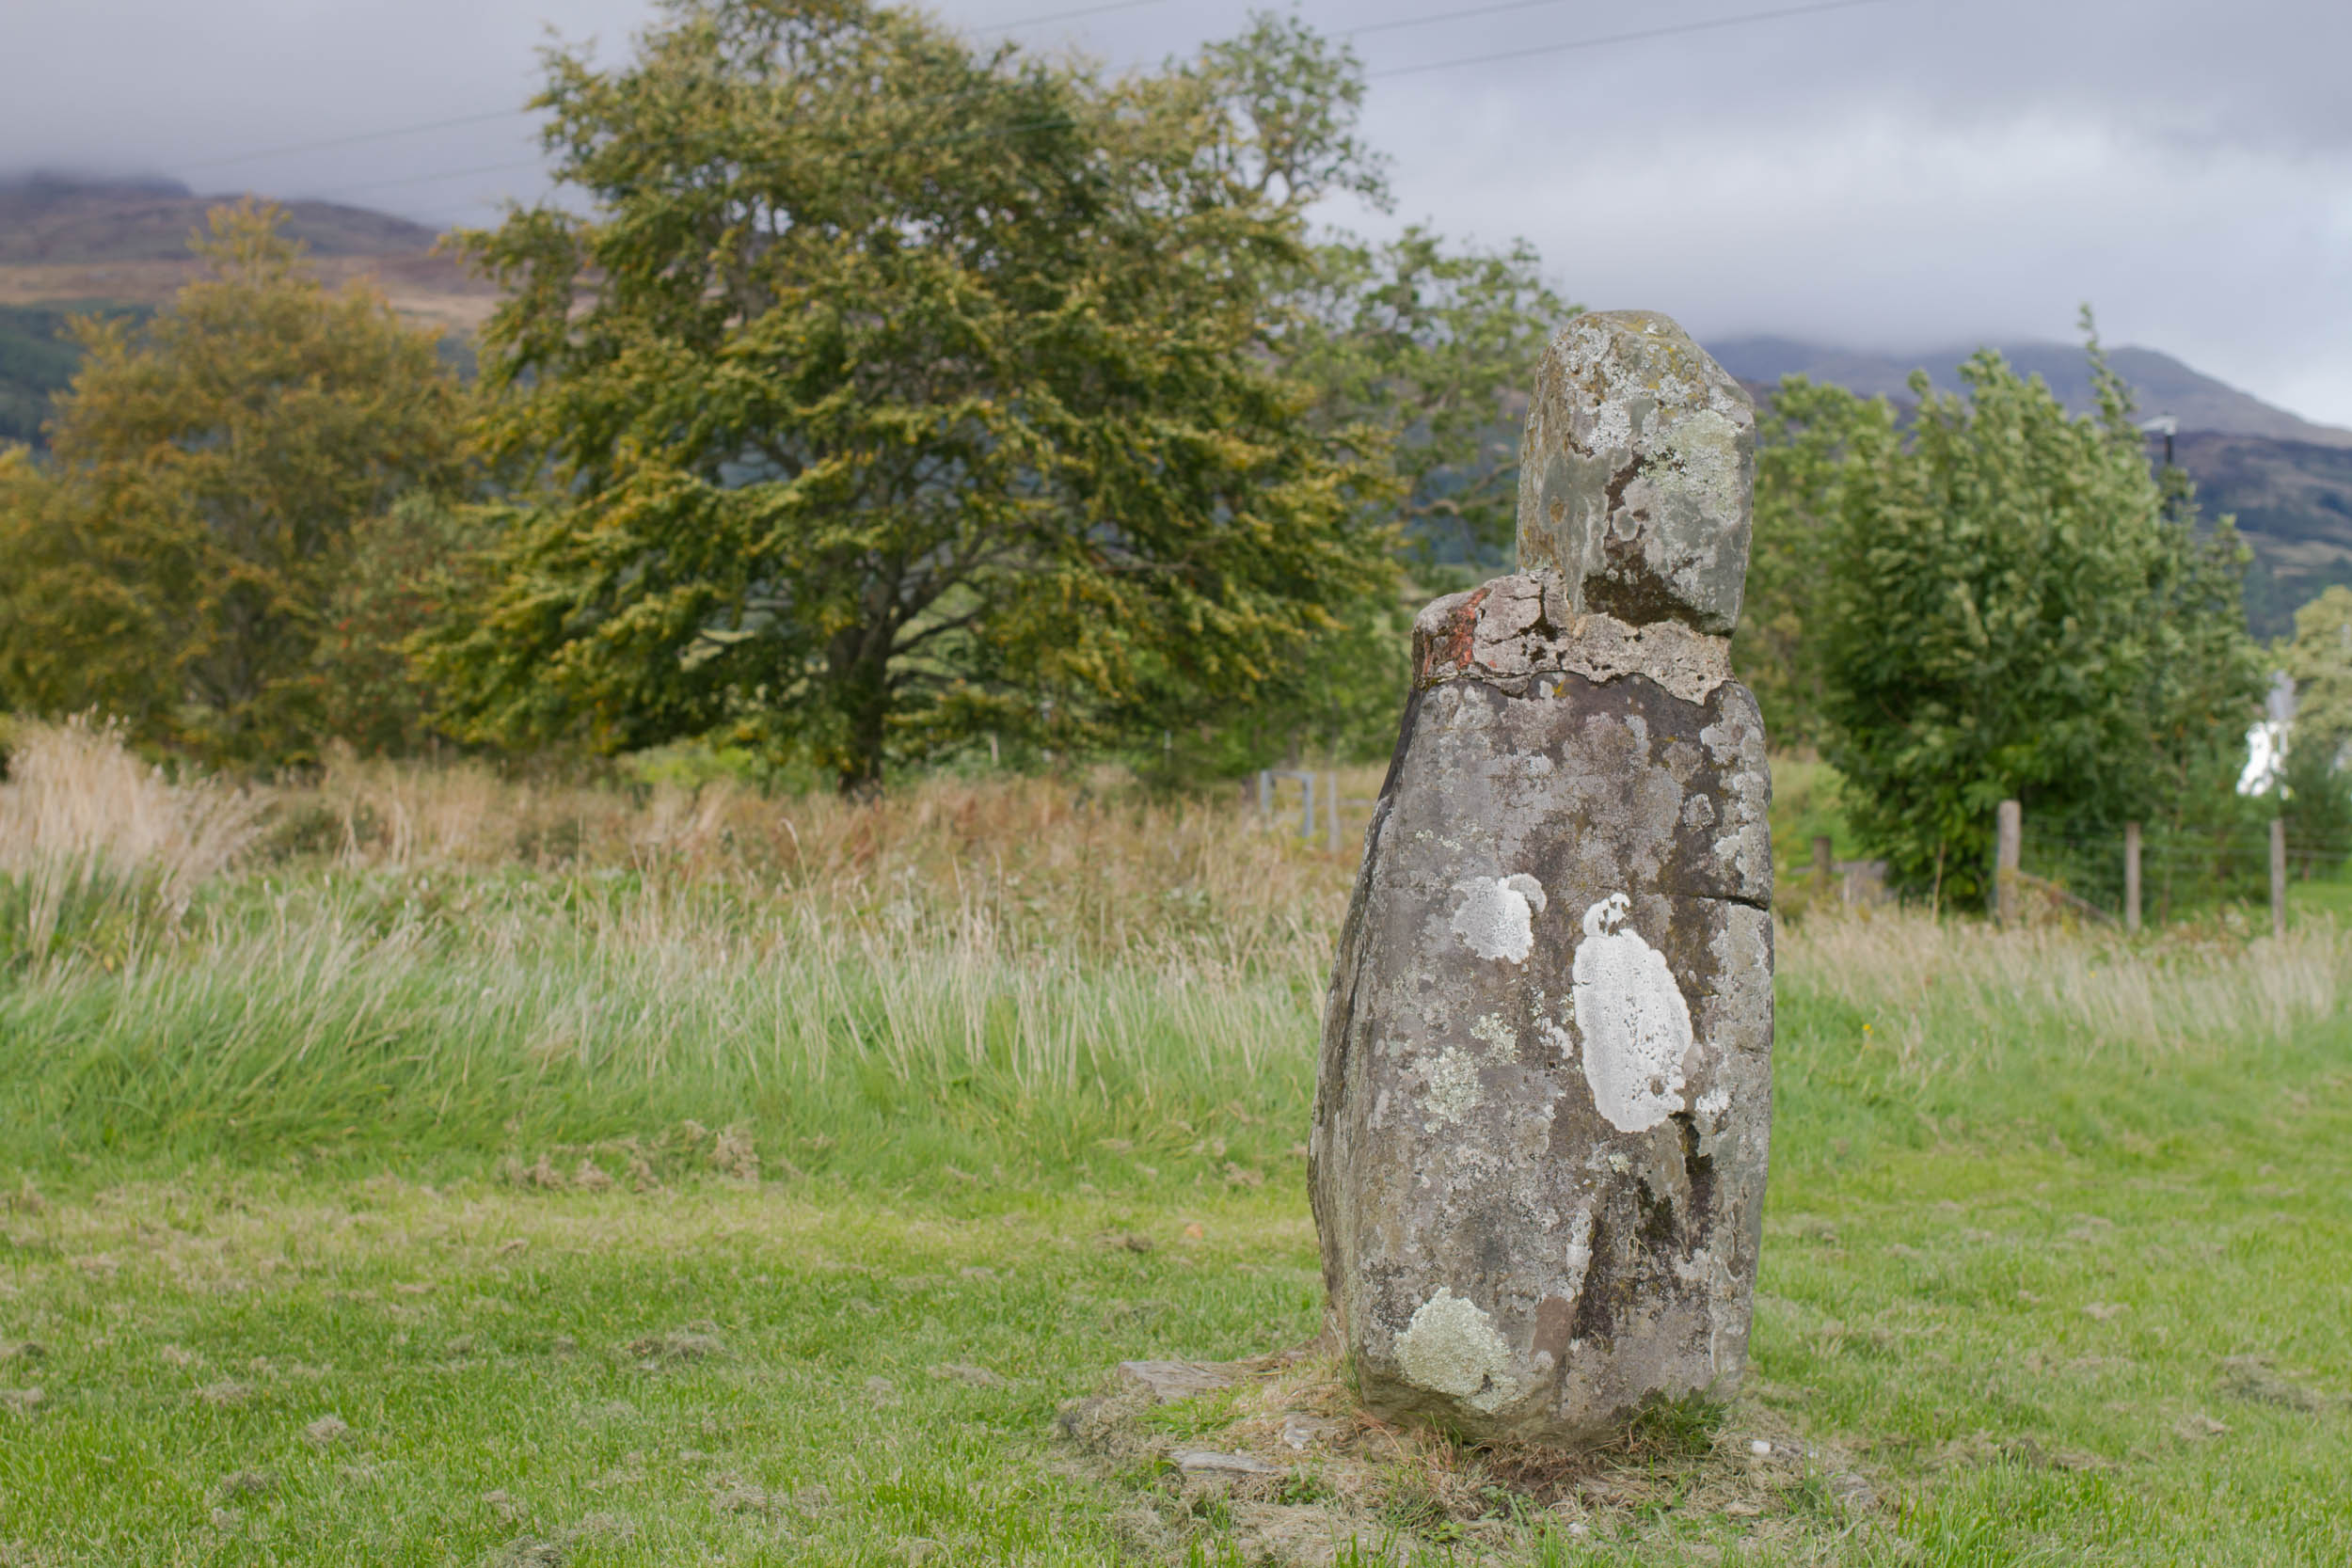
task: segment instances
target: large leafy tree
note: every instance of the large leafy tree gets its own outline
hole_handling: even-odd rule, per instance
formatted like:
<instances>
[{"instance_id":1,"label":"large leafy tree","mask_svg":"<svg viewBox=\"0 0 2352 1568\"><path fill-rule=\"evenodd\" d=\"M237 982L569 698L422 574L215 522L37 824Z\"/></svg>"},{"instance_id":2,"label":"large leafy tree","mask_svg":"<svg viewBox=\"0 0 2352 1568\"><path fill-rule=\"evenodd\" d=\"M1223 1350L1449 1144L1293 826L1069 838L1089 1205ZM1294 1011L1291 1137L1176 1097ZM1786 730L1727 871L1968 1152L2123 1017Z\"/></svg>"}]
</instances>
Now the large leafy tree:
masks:
<instances>
[{"instance_id":1,"label":"large leafy tree","mask_svg":"<svg viewBox=\"0 0 2352 1568\"><path fill-rule=\"evenodd\" d=\"M851 0L678 0L614 71L556 50L541 97L559 177L580 199L518 211L466 243L512 290L484 335L494 449L534 465L547 483L506 514L497 588L428 653L459 721L480 736L577 736L613 751L698 735L813 758L855 792L877 785L891 756L921 756L980 730L1102 736L1251 694L1391 569L1379 432L1317 424L1310 388L1279 365L1272 292L1304 261L1303 208L1361 174L1346 115L1319 83L1325 56L1284 47L1296 28L1261 23L1266 45L1118 80L1004 47L984 53L919 14Z\"/></svg>"},{"instance_id":2,"label":"large leafy tree","mask_svg":"<svg viewBox=\"0 0 2352 1568\"><path fill-rule=\"evenodd\" d=\"M1784 749L1818 747L1822 738L1822 673L1817 632L1822 625L1822 578L1830 511L1843 496L1837 482L1852 427L1866 416L1866 406L1842 388L1792 376L1760 404L1752 543L1741 615L1732 646L1736 671L1756 695L1773 744Z\"/></svg>"},{"instance_id":3,"label":"large leafy tree","mask_svg":"<svg viewBox=\"0 0 2352 1568\"><path fill-rule=\"evenodd\" d=\"M1422 562L1508 565L1516 531L1519 435L1534 367L1549 339L1578 311L1546 282L1536 252L1523 241L1500 250L1454 248L1429 230L1414 226L1386 244L1339 237L1318 247L1305 287L1303 319L1288 339L1292 364L1317 387L1324 417L1341 426L1368 422L1391 435L1390 460L1402 485L1401 515L1413 554Z\"/></svg>"},{"instance_id":4,"label":"large leafy tree","mask_svg":"<svg viewBox=\"0 0 2352 1568\"><path fill-rule=\"evenodd\" d=\"M307 271L276 210L251 203L215 210L196 247L209 270L147 324L84 318L72 326L86 356L70 388L55 401L48 463L18 456L0 472L0 697L51 714L99 708L123 720L140 737L221 761L277 764L313 754L325 719L314 668L353 528L409 492L457 487L464 392L430 334L401 324L379 294L361 287L330 292Z\"/></svg>"},{"instance_id":5,"label":"large leafy tree","mask_svg":"<svg viewBox=\"0 0 2352 1568\"><path fill-rule=\"evenodd\" d=\"M2179 483L2151 474L2124 387L2108 370L2090 342L2099 413L2073 419L2039 379L2025 379L1989 351L1962 367L1965 396L1937 394L1917 375L1918 412L1906 431L1887 403L1797 383L1783 388L1779 407L1799 451L1776 470L1791 492L1758 510L1801 535L1801 569L1816 575L1805 629L1827 755L1847 780L1851 818L1904 886L1952 902L1979 897L1989 869L1994 807L2003 798L2021 798L2028 814L2083 834L2143 818L2180 825L2228 800L2233 760L2264 679L2238 598L2245 554L2226 522L2203 532Z\"/></svg>"}]
</instances>

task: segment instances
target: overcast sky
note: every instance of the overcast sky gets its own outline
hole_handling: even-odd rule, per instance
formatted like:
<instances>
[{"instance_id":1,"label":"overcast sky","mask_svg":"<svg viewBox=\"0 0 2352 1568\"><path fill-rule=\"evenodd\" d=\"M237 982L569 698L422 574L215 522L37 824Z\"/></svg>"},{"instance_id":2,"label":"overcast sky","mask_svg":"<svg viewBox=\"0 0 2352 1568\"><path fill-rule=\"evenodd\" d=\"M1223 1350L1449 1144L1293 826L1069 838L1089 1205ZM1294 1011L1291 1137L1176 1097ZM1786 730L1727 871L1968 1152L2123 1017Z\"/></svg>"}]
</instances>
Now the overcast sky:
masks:
<instances>
[{"instance_id":1,"label":"overcast sky","mask_svg":"<svg viewBox=\"0 0 2352 1568\"><path fill-rule=\"evenodd\" d=\"M1491 243L1527 236L1568 296L1596 307L1664 309L1702 337L1763 332L1905 352L1986 338L2070 338L2077 303L2092 301L2108 341L2155 347L2304 416L2352 426L2352 4L2328 0L1885 0L1601 47L1550 48L1613 35L1797 8L1805 0L1299 0L1298 14L1327 32L1348 32L1373 74L1365 129L1394 158L1395 215L1332 214L1370 228L1425 220L1448 234ZM0 0L0 29L13 61L0 110L0 165L172 174L199 188L338 198L437 222L485 217L501 197L539 195L529 120L520 116L251 159L239 154L511 109L532 90L547 27L616 56L655 8L631 0ZM934 11L973 31L1059 12L1004 34L1042 48L1076 44L1115 64L1145 64L1240 29L1249 0L1147 0L1073 18L1089 0L941 0Z\"/></svg>"}]
</instances>

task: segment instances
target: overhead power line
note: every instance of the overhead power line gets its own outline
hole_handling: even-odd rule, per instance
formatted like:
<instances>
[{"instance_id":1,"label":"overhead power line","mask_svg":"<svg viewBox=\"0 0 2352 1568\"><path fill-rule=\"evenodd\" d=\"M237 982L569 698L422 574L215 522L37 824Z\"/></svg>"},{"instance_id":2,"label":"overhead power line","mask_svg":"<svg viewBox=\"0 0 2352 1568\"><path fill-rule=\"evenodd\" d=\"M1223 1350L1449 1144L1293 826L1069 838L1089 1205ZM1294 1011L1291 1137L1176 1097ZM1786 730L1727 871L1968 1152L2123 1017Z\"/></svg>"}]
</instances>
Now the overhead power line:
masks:
<instances>
[{"instance_id":1,"label":"overhead power line","mask_svg":"<svg viewBox=\"0 0 2352 1568\"><path fill-rule=\"evenodd\" d=\"M328 150L518 117L532 111L526 106L516 106L442 119L285 145L179 165L183 171L199 171L278 157ZM977 34L1009 31L1028 26L1166 4L1168 0L1115 0L1111 3L1020 19L973 29ZM447 176L421 176L418 179L455 177L457 173L481 171L456 171ZM1539 0L1547 5L1560 0Z\"/></svg>"},{"instance_id":2,"label":"overhead power line","mask_svg":"<svg viewBox=\"0 0 2352 1568\"><path fill-rule=\"evenodd\" d=\"M267 149L179 166L183 170L203 170L281 156L337 148L516 117L529 112L525 107L514 107L428 122Z\"/></svg>"},{"instance_id":3,"label":"overhead power line","mask_svg":"<svg viewBox=\"0 0 2352 1568\"><path fill-rule=\"evenodd\" d=\"M1367 71L1367 80L1383 79L1469 66L1510 62L1533 56L1603 47L1890 3L1895 0L1819 0L1819 3L1569 40L1558 43L1528 45L1502 52ZM1490 10L1519 8L1512 4L1483 8ZM1482 13L1475 11L1453 13L1458 17Z\"/></svg>"},{"instance_id":4,"label":"overhead power line","mask_svg":"<svg viewBox=\"0 0 2352 1568\"><path fill-rule=\"evenodd\" d=\"M1511 61L1536 55L1588 50L1893 3L1898 0L1815 0L1808 4L1523 47L1504 52L1367 71L1368 81L1470 66ZM1342 31L1342 37L1547 7L1564 0L1502 0L1493 4L1367 24ZM492 119L527 111L508 110L241 155L234 162L355 143ZM537 159L437 172L333 188L333 195L342 196L398 186L541 166ZM1002 24L981 31L993 31L1165 3L1161 0L1119 0L1115 3ZM1024 125L978 135L1016 134L1038 126Z\"/></svg>"},{"instance_id":5,"label":"overhead power line","mask_svg":"<svg viewBox=\"0 0 2352 1568\"><path fill-rule=\"evenodd\" d=\"M526 160L384 180L358 184L333 187L333 196L341 197L387 188L484 174L516 171L525 168L544 167L539 158Z\"/></svg>"},{"instance_id":6,"label":"overhead power line","mask_svg":"<svg viewBox=\"0 0 2352 1568\"><path fill-rule=\"evenodd\" d=\"M1350 38L1370 34L1528 9L1546 8L1564 4L1566 0L1501 0L1502 2L1439 13L1432 13L1361 24L1337 30L1333 36Z\"/></svg>"},{"instance_id":7,"label":"overhead power line","mask_svg":"<svg viewBox=\"0 0 2352 1568\"><path fill-rule=\"evenodd\" d=\"M1883 3L1890 0L1825 0L1821 3L1514 50L1504 54L1390 69L1367 73L1374 77L1384 77L1520 57L1531 55L1597 47ZM519 106L263 149L179 166L183 170L199 171L520 117L532 111ZM1505 0L1493 4L1370 24L1338 30L1335 36L1346 38L1507 12L1549 8L1565 0ZM1166 4L1168 0L1117 0L1113 3L1044 14L975 29L981 34ZM419 181L453 176L469 171L453 171L450 174L419 176Z\"/></svg>"},{"instance_id":8,"label":"overhead power line","mask_svg":"<svg viewBox=\"0 0 2352 1568\"><path fill-rule=\"evenodd\" d=\"M1167 0L1114 0L1114 3L1100 4L1046 15L1035 16L1012 22L991 24L972 29L975 34L993 33L1057 22L1081 19L1105 13L1131 10L1164 4Z\"/></svg>"}]
</instances>

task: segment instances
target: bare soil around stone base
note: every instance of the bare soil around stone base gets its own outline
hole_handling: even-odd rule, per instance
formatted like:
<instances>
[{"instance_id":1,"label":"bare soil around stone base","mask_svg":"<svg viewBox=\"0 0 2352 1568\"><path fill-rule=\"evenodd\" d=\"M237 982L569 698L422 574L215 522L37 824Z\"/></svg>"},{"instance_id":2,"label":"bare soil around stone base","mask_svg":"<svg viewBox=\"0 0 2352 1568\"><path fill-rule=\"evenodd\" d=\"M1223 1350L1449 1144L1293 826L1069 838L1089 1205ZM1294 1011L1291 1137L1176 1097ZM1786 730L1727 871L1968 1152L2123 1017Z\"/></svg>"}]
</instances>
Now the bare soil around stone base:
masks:
<instances>
[{"instance_id":1,"label":"bare soil around stone base","mask_svg":"<svg viewBox=\"0 0 2352 1568\"><path fill-rule=\"evenodd\" d=\"M1664 1511L1741 1534L1753 1544L1792 1544L1835 1520L1850 1533L1885 1528L1880 1487L1839 1450L1805 1439L1780 1412L1757 1402L1656 1410L1616 1438L1581 1450L1466 1446L1430 1431L1398 1427L1365 1414L1327 1338L1288 1352L1228 1363L1123 1363L1095 1393L1062 1405L1056 1423L1087 1473L1130 1499L1117 1515L1128 1539L1157 1560L1229 1558L1271 1568L1333 1568L1333 1564L1409 1563L1439 1547L1456 1563L1532 1563L1592 1544L1638 1537Z\"/></svg>"}]
</instances>

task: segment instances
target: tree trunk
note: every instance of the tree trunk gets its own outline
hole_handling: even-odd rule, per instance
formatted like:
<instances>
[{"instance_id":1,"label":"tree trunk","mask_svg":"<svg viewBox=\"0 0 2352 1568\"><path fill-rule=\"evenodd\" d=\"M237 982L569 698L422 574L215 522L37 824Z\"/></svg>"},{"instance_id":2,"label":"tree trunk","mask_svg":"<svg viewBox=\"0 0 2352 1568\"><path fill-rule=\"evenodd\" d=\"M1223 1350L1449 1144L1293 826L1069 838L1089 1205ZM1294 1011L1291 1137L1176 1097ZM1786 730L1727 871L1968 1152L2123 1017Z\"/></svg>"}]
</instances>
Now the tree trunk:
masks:
<instances>
[{"instance_id":1,"label":"tree trunk","mask_svg":"<svg viewBox=\"0 0 2352 1568\"><path fill-rule=\"evenodd\" d=\"M882 794L884 768L884 741L891 700L886 659L862 658L841 675L838 703L845 732L838 784L843 798L869 801Z\"/></svg>"}]
</instances>

